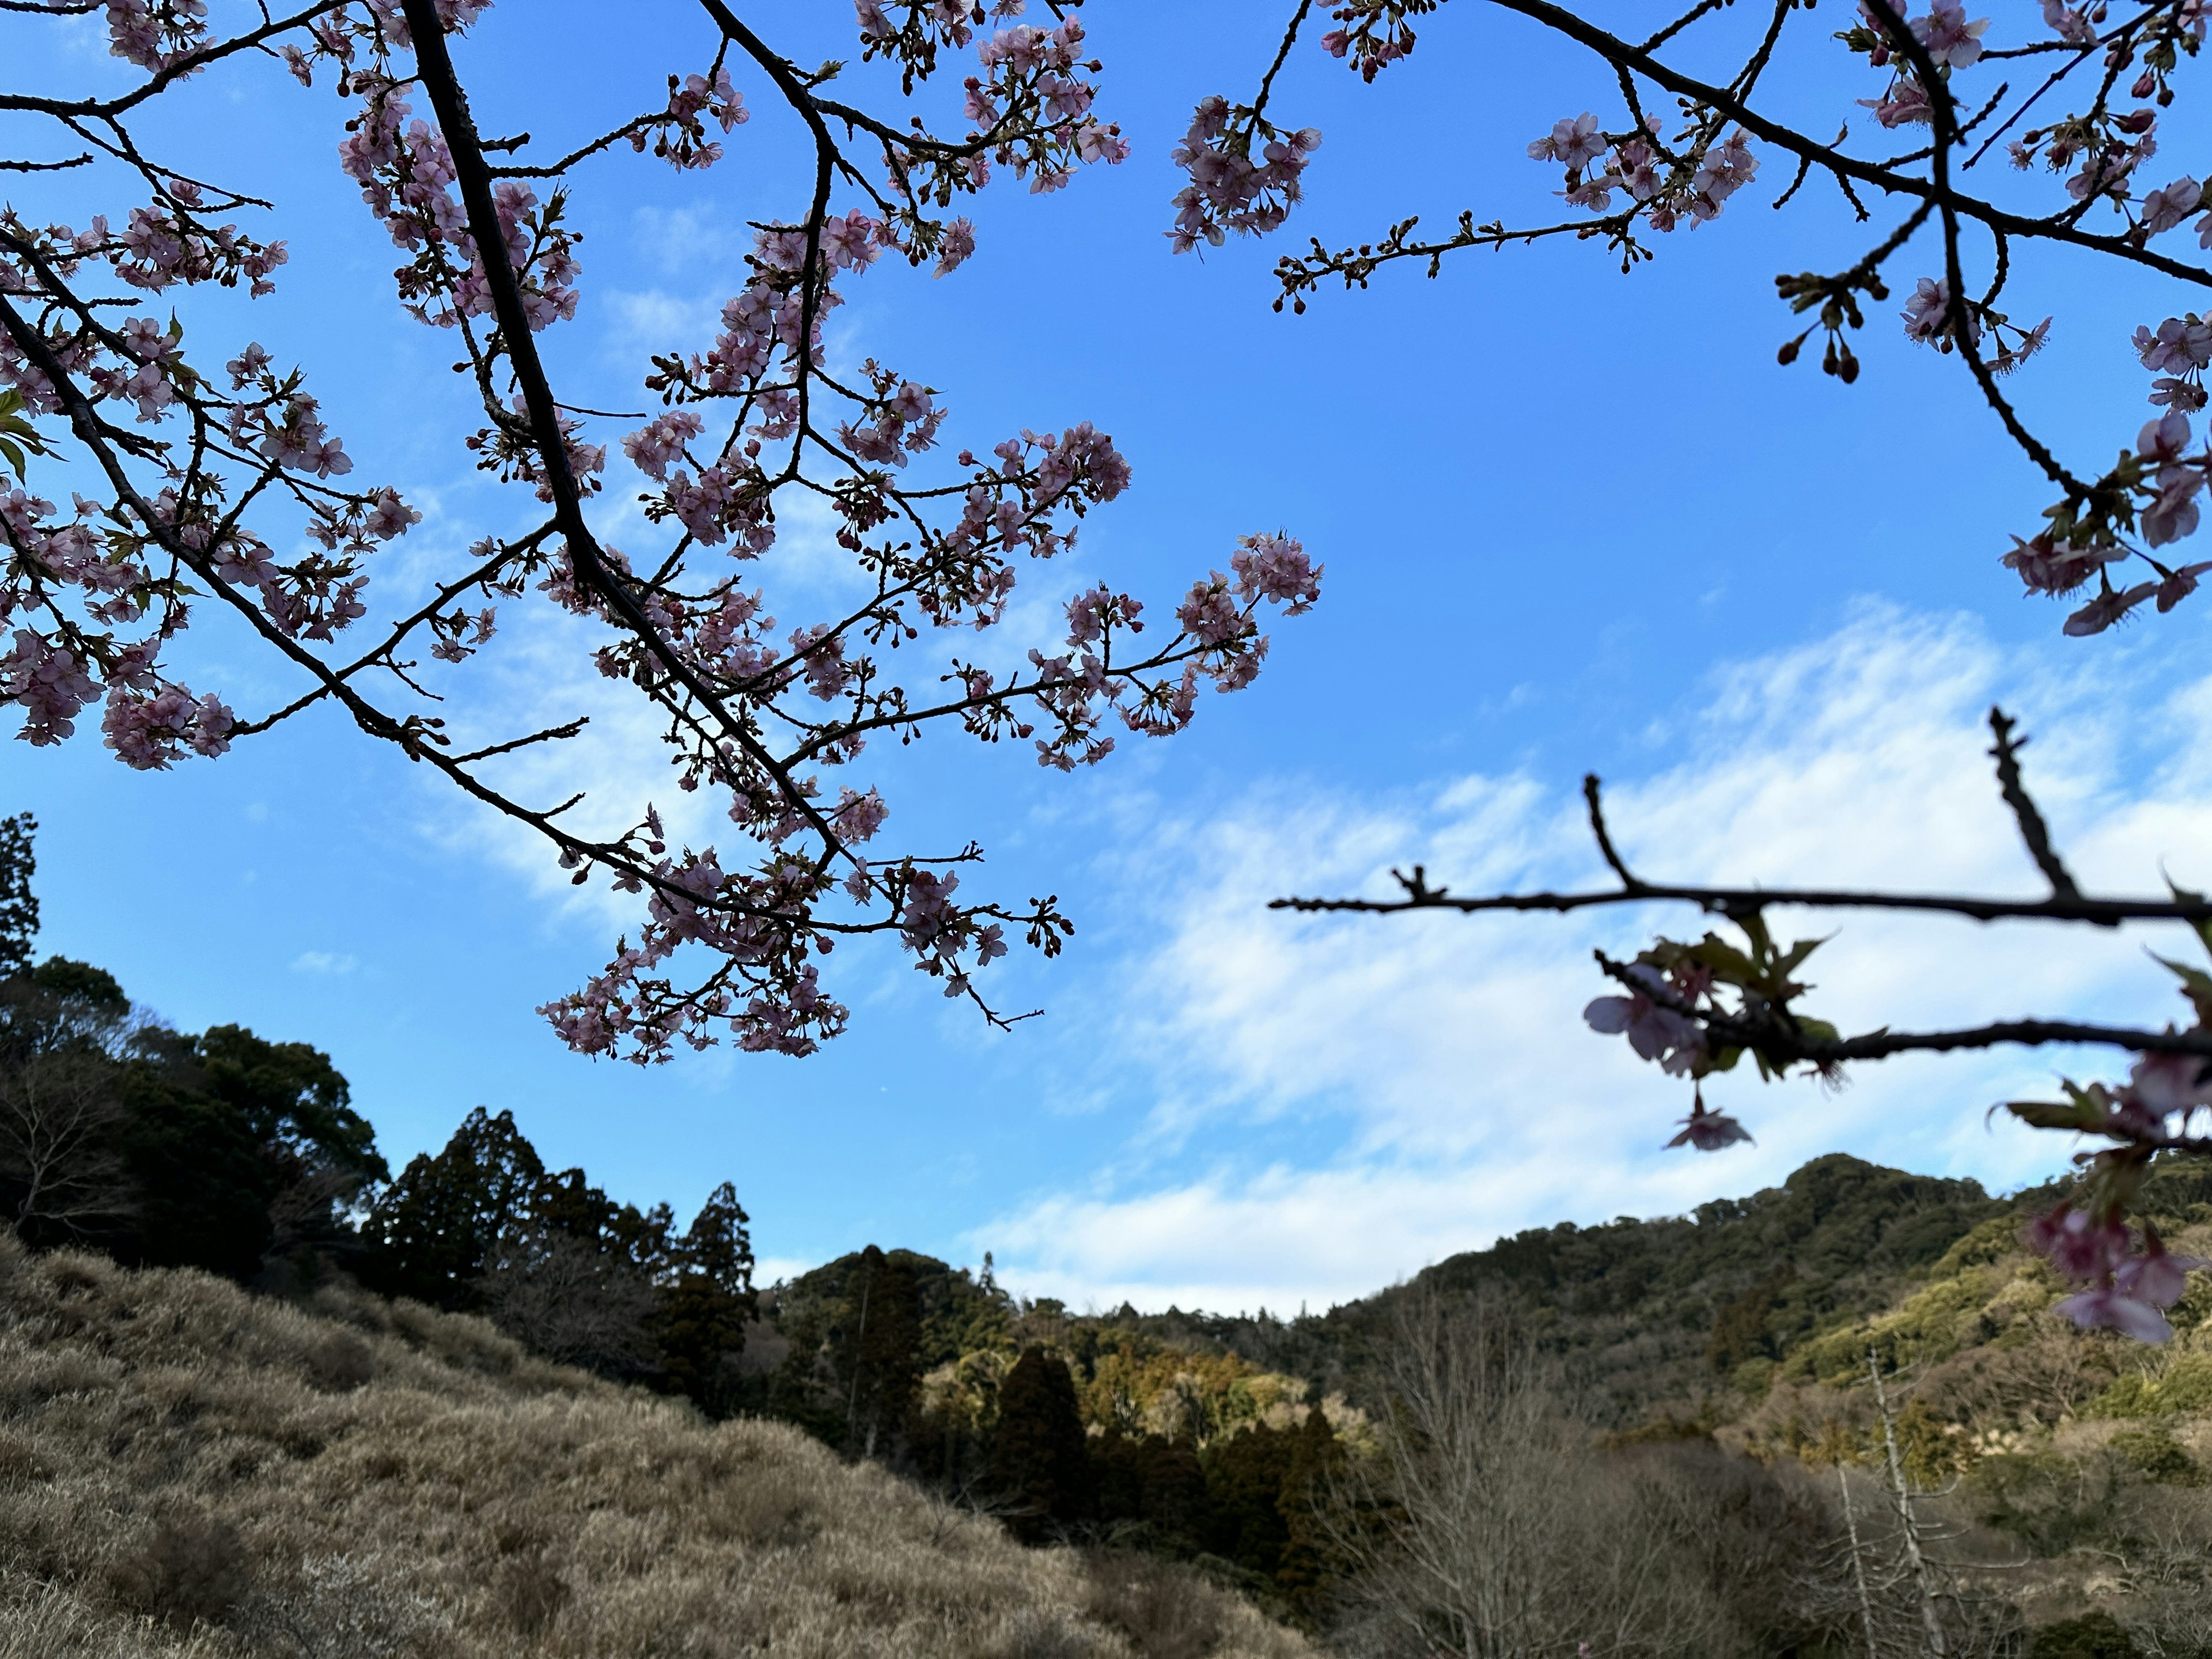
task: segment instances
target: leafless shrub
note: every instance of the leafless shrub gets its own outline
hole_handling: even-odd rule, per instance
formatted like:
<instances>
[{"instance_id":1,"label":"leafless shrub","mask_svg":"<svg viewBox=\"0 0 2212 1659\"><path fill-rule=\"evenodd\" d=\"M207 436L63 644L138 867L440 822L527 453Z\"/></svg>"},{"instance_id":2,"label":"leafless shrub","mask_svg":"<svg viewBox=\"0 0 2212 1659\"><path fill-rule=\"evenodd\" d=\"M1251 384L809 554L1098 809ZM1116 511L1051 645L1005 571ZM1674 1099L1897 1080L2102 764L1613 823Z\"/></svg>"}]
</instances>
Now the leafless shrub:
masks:
<instances>
[{"instance_id":1,"label":"leafless shrub","mask_svg":"<svg viewBox=\"0 0 2212 1659\"><path fill-rule=\"evenodd\" d=\"M2121 1362L2136 1358L2109 1340L2087 1340L2060 1316L2045 1312L2030 1317L2030 1334L2001 1346L1979 1346L1931 1369L1920 1392L1940 1417L1979 1431L2005 1432L2039 1425L2047 1426L2075 1416L2089 1400L2112 1384Z\"/></svg>"},{"instance_id":2,"label":"leafless shrub","mask_svg":"<svg viewBox=\"0 0 2212 1659\"><path fill-rule=\"evenodd\" d=\"M290 1582L257 1593L235 1621L258 1648L282 1653L289 1659L395 1659L438 1651L448 1626L431 1599L386 1581L381 1559L373 1554L364 1557L341 1555L307 1559Z\"/></svg>"},{"instance_id":3,"label":"leafless shrub","mask_svg":"<svg viewBox=\"0 0 2212 1659\"><path fill-rule=\"evenodd\" d=\"M1097 1632L1087 1628L1066 1612L1025 1608L1016 1613L1007 1620L1003 1633L981 1651L985 1659L1103 1659L1113 1650L1103 1643Z\"/></svg>"},{"instance_id":4,"label":"leafless shrub","mask_svg":"<svg viewBox=\"0 0 2212 1659\"><path fill-rule=\"evenodd\" d=\"M572 1589L540 1544L513 1553L501 1564L494 1584L494 1595L507 1623L520 1635L534 1636L544 1629L572 1596Z\"/></svg>"},{"instance_id":5,"label":"leafless shrub","mask_svg":"<svg viewBox=\"0 0 2212 1659\"><path fill-rule=\"evenodd\" d=\"M651 1370L658 1357L646 1328L655 1305L653 1287L641 1273L583 1241L556 1233L507 1243L485 1273L484 1291L491 1317L499 1328L547 1358L620 1379L639 1376Z\"/></svg>"},{"instance_id":6,"label":"leafless shrub","mask_svg":"<svg viewBox=\"0 0 2212 1659\"><path fill-rule=\"evenodd\" d=\"M1336 1548L1352 1568L1346 1633L1356 1650L1381 1656L1449 1651L1477 1658L1590 1649L1609 1656L1723 1655L1733 1646L1728 1618L1650 1483L1595 1452L1559 1376L1491 1305L1434 1293L1407 1297L1380 1356L1378 1382L1390 1410L1378 1423L1378 1452L1348 1464L1327 1521Z\"/></svg>"},{"instance_id":7,"label":"leafless shrub","mask_svg":"<svg viewBox=\"0 0 2212 1659\"><path fill-rule=\"evenodd\" d=\"M114 1090L116 1067L103 1053L61 1052L39 1054L17 1063L0 1063L0 1193L5 1194L9 1220L27 1237L43 1244L96 1235L129 1213L131 1199L113 1137L125 1114Z\"/></svg>"}]
</instances>

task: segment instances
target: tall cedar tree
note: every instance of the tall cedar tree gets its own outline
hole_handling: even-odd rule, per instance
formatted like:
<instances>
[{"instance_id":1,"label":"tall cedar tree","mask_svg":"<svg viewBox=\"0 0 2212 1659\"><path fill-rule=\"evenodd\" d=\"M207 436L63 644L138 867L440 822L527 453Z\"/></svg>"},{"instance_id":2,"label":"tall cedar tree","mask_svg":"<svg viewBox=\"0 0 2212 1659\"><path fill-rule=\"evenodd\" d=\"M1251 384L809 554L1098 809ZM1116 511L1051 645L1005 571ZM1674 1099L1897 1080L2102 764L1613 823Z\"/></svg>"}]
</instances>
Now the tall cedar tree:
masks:
<instances>
[{"instance_id":1,"label":"tall cedar tree","mask_svg":"<svg viewBox=\"0 0 2212 1659\"><path fill-rule=\"evenodd\" d=\"M1285 1520L1286 1539L1274 1577L1295 1610L1310 1620L1320 1617L1339 1575L1340 1562L1320 1518L1346 1453L1321 1407L1314 1405L1299 1430L1279 1502Z\"/></svg>"},{"instance_id":2,"label":"tall cedar tree","mask_svg":"<svg viewBox=\"0 0 2212 1659\"><path fill-rule=\"evenodd\" d=\"M1206 1549L1212 1529L1212 1503L1194 1438L1185 1436L1171 1439L1153 1435L1145 1440L1142 1463L1144 1490L1143 1520L1165 1539L1178 1540L1195 1551Z\"/></svg>"},{"instance_id":3,"label":"tall cedar tree","mask_svg":"<svg viewBox=\"0 0 2212 1659\"><path fill-rule=\"evenodd\" d=\"M31 885L35 869L33 845L37 825L31 814L25 812L0 819L0 981L29 972L32 963L31 947L40 923L39 907Z\"/></svg>"},{"instance_id":4,"label":"tall cedar tree","mask_svg":"<svg viewBox=\"0 0 2212 1659\"><path fill-rule=\"evenodd\" d=\"M747 1227L749 1218L738 1202L733 1185L726 1181L712 1192L678 1245L673 1267L662 1291L654 1334L663 1357L665 1387L689 1396L714 1416L726 1415L735 1403L734 1357L743 1350L746 1324L756 1316L757 1306L752 1279L754 1261Z\"/></svg>"},{"instance_id":5,"label":"tall cedar tree","mask_svg":"<svg viewBox=\"0 0 2212 1659\"><path fill-rule=\"evenodd\" d=\"M1095 1512L1094 1481L1072 1376L1064 1360L1034 1344L1024 1352L1001 1384L990 1477L998 1495L1010 1505L1009 1528L1025 1542L1043 1543L1065 1527L1091 1518Z\"/></svg>"},{"instance_id":6,"label":"tall cedar tree","mask_svg":"<svg viewBox=\"0 0 2212 1659\"><path fill-rule=\"evenodd\" d=\"M377 1201L365 1226L374 1252L371 1275L377 1288L451 1310L471 1310L481 1304L481 1274L499 1239L521 1224L530 1214L546 1176L541 1160L506 1109L494 1117L480 1106L472 1110L438 1155L417 1154Z\"/></svg>"},{"instance_id":7,"label":"tall cedar tree","mask_svg":"<svg viewBox=\"0 0 2212 1659\"><path fill-rule=\"evenodd\" d=\"M870 1456L893 1451L905 1437L919 1386L921 1312L919 1288L911 1261L903 1254L891 1258L872 1243L864 1249L848 1286L843 1326L849 1447Z\"/></svg>"},{"instance_id":8,"label":"tall cedar tree","mask_svg":"<svg viewBox=\"0 0 2212 1659\"><path fill-rule=\"evenodd\" d=\"M1279 1431L1263 1423L1213 1441L1200 1456L1212 1513L1208 1547L1212 1553L1250 1571L1272 1578L1279 1569L1290 1532L1282 1502L1297 1449L1297 1431Z\"/></svg>"}]
</instances>

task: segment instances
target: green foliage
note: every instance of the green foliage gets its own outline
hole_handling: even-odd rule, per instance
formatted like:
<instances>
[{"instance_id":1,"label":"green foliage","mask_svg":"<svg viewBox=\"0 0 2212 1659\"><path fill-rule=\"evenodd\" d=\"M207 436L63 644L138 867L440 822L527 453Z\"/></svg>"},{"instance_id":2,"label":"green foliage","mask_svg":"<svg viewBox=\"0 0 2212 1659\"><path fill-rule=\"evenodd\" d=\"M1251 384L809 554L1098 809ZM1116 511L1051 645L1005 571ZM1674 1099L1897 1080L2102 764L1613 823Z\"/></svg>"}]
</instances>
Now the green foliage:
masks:
<instances>
[{"instance_id":1,"label":"green foliage","mask_svg":"<svg viewBox=\"0 0 2212 1659\"><path fill-rule=\"evenodd\" d=\"M2011 1206L1990 1198L1977 1182L1909 1175L1837 1153L1808 1162L1775 1189L1701 1206L1692 1217L1621 1220L1583 1229L1571 1224L1526 1232L1430 1267L1415 1282L1455 1292L1484 1288L1521 1304L1544 1346L1575 1364L1594 1387L1594 1405L1610 1427L1632 1426L1665 1402L1695 1399L1710 1389L1716 1364L1715 1330L1725 1310L1736 1310L1724 1346L1737 1364L1764 1351L1788 1356L1814 1336L1886 1311L1917 1275L1923 1275L1976 1228L1996 1219L2017 1230ZM1356 1375L1361 1351L1385 1328L1396 1292L1388 1291L1318 1321Z\"/></svg>"},{"instance_id":2,"label":"green foliage","mask_svg":"<svg viewBox=\"0 0 2212 1659\"><path fill-rule=\"evenodd\" d=\"M990 1471L991 1488L1008 1507L1008 1526L1026 1541L1042 1542L1063 1527L1089 1518L1096 1510L1096 1490L1072 1378L1065 1361L1036 1345L1027 1349L1007 1375L1001 1392Z\"/></svg>"},{"instance_id":3,"label":"green foliage","mask_svg":"<svg viewBox=\"0 0 2212 1659\"><path fill-rule=\"evenodd\" d=\"M0 459L7 463L20 481L25 479L27 456L48 457L52 453L26 414L27 405L20 392L12 387L0 390Z\"/></svg>"},{"instance_id":4,"label":"green foliage","mask_svg":"<svg viewBox=\"0 0 2212 1659\"><path fill-rule=\"evenodd\" d=\"M107 1013L127 1014L130 1000L115 978L104 969L54 956L23 975L24 981L35 990L63 1000L77 1002Z\"/></svg>"},{"instance_id":5,"label":"green foliage","mask_svg":"<svg viewBox=\"0 0 2212 1659\"><path fill-rule=\"evenodd\" d=\"M2140 1419L2212 1411L2212 1352L2178 1355L2154 1376L2138 1371L2124 1376L2091 1402L2084 1414L2109 1419Z\"/></svg>"},{"instance_id":6,"label":"green foliage","mask_svg":"<svg viewBox=\"0 0 2212 1659\"><path fill-rule=\"evenodd\" d=\"M1716 1370L1729 1375L1747 1362L1769 1361L1780 1358L1780 1346L1770 1324L1784 1304L1784 1293L1796 1276L1793 1267L1784 1262L1737 1299L1723 1306L1716 1316L1707 1346L1707 1352Z\"/></svg>"},{"instance_id":7,"label":"green foliage","mask_svg":"<svg viewBox=\"0 0 2212 1659\"><path fill-rule=\"evenodd\" d=\"M130 1115L121 1141L137 1195L136 1224L120 1254L147 1265L198 1267L241 1279L253 1277L270 1259L345 1243L344 1213L364 1188L387 1174L370 1125L349 1105L347 1085L325 1054L303 1043L270 1043L240 1026L218 1026L197 1037L149 1032L123 1071L120 1091Z\"/></svg>"},{"instance_id":8,"label":"green foliage","mask_svg":"<svg viewBox=\"0 0 2212 1659\"><path fill-rule=\"evenodd\" d=\"M1874 1349L1887 1370L1917 1362L1940 1360L1997 1333L1983 1315L2000 1283L1987 1269L1968 1268L1955 1277L1939 1279L1907 1298L1900 1307L1800 1345L1790 1354L1784 1374L1835 1384L1850 1384L1864 1376L1868 1350Z\"/></svg>"},{"instance_id":9,"label":"green foliage","mask_svg":"<svg viewBox=\"0 0 2212 1659\"><path fill-rule=\"evenodd\" d=\"M493 1117L481 1105L472 1110L438 1155L417 1154L376 1202L363 1227L374 1252L369 1271L376 1288L453 1311L479 1305L483 1268L500 1236L520 1224L546 1174L537 1154L515 1125L510 1110Z\"/></svg>"},{"instance_id":10,"label":"green foliage","mask_svg":"<svg viewBox=\"0 0 2212 1659\"><path fill-rule=\"evenodd\" d=\"M2113 1449L2130 1468L2155 1483L2191 1486L2203 1484L2203 1474L2186 1449L2162 1428L2127 1429L2115 1435L2111 1443Z\"/></svg>"},{"instance_id":11,"label":"green foliage","mask_svg":"<svg viewBox=\"0 0 2212 1659\"><path fill-rule=\"evenodd\" d=\"M372 1206L362 1228L368 1250L362 1276L375 1288L455 1311L485 1308L501 1285L544 1279L537 1302L598 1292L602 1327L575 1359L689 1397L714 1414L726 1415L744 1404L734 1366L757 1308L746 1216L730 1182L716 1188L683 1235L665 1202L644 1210L611 1199L578 1168L550 1173L507 1110L495 1115L478 1106L438 1153L416 1156ZM551 1282L557 1268L573 1273L579 1264L590 1270L572 1291ZM527 1339L512 1300L495 1314Z\"/></svg>"},{"instance_id":12,"label":"green foliage","mask_svg":"<svg viewBox=\"0 0 2212 1659\"><path fill-rule=\"evenodd\" d=\"M2125 1629L2108 1613L2099 1611L2041 1627L2032 1633L2025 1659L2139 1659L2140 1651Z\"/></svg>"},{"instance_id":13,"label":"green foliage","mask_svg":"<svg viewBox=\"0 0 2212 1659\"><path fill-rule=\"evenodd\" d=\"M33 848L37 823L30 813L25 812L0 818L0 981L25 973L31 968L31 944L39 929L40 911L31 883L36 868Z\"/></svg>"},{"instance_id":14,"label":"green foliage","mask_svg":"<svg viewBox=\"0 0 2212 1659\"><path fill-rule=\"evenodd\" d=\"M2117 1509L2118 1486L2110 1462L2078 1461L2046 1449L1982 1457L1975 1465L1969 1485L1983 1522L2015 1538L2041 1557L2054 1557L2109 1535Z\"/></svg>"}]
</instances>

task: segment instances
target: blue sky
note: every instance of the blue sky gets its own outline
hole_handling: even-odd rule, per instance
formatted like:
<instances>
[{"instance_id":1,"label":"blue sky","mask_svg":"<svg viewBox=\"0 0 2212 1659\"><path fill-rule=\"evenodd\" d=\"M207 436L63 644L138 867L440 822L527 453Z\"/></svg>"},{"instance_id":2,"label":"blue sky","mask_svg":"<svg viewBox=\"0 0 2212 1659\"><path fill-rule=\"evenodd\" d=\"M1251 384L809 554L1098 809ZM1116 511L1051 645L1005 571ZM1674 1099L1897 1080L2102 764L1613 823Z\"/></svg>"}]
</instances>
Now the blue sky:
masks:
<instances>
[{"instance_id":1,"label":"blue sky","mask_svg":"<svg viewBox=\"0 0 2212 1659\"><path fill-rule=\"evenodd\" d=\"M734 1180L771 1276L874 1240L974 1262L988 1248L1016 1286L1102 1304L1322 1306L1522 1226L1668 1211L1758 1187L1829 1149L2008 1186L2054 1169L2068 1148L1981 1122L1990 1101L2044 1080L2068 1057L2013 1055L1869 1070L1842 1096L1730 1079L1713 1091L1760 1139L1721 1158L1660 1152L1682 1091L1580 1025L1593 943L1629 951L1650 922L1315 921L1265 911L1281 891L1368 889L1410 858L1462 888L1590 876L1573 797L1585 769L1612 780L1622 840L1655 872L2027 888L2032 877L1982 772L1979 713L2000 695L2043 734L2033 764L2084 871L2126 890L2212 872L2211 778L2185 759L2212 714L2196 612L2075 642L1996 562L2043 500L1963 379L1875 309L1854 388L1773 360L1790 326L1771 274L1850 264L1863 249L1828 199L1770 213L1782 167L1633 275L1572 244L1481 254L1273 315L1267 268L1289 246L1362 240L1401 216L1542 218L1558 180L1522 152L1556 118L1599 105L1607 81L1520 23L1468 4L1431 19L1417 56L1370 90L1309 46L1285 70L1278 107L1325 131L1305 204L1274 241L1169 256L1170 149L1202 94L1246 91L1271 52L1282 6L1227 0L1194 9L1099 3L1085 14L1133 157L1053 196L987 195L975 260L945 282L885 265L849 285L835 350L882 358L943 391L956 444L1091 419L1129 456L1135 487L1091 520L1065 592L1101 574L1158 604L1257 529L1287 528L1328 567L1322 606L1280 627L1259 684L1074 779L938 733L877 774L908 836L983 841L1000 891L1060 893L1079 928L1062 962L1005 970L999 996L1045 1017L994 1035L884 951L837 957L852 1034L808 1060L715 1054L644 1072L568 1055L531 1011L595 969L624 921L607 899L574 896L536 850L322 714L161 776L127 773L96 745L0 748L0 808L38 813L45 949L97 961L180 1028L230 1021L330 1051L394 1162L440 1143L472 1105L508 1108L551 1162L580 1163L617 1196L687 1206ZM370 594L396 605L446 557L526 507L470 472L449 340L406 319L390 294L391 249L335 166L343 106L252 68L194 85L154 130L199 173L279 199L294 254L273 299L187 298L190 335L301 362L363 475L392 479L427 513ZM741 268L744 220L800 211L797 136L741 73L756 117L703 177L620 154L580 175L583 308L547 347L574 401L638 409L648 352L698 346ZM1821 959L1827 1003L1851 1024L2076 1009L2133 1018L2170 1012L2136 942L1851 921ZM506 0L459 54L483 126L556 143L621 119L712 50L690 8L637 0L575 60L597 7ZM2090 466L2133 434L2144 383L2125 338L2163 300L2064 258L2030 265L2014 284L2022 318L2057 313L2051 349L2013 384L2045 431ZM646 727L579 672L578 635L521 618L451 684L455 719L496 723L557 694L597 699L598 735L533 781L589 786L624 821L665 775ZM120 84L97 24L0 18L8 82L46 90ZM297 688L215 629L192 641L188 677L256 711ZM798 58L851 52L842 5L747 8ZM19 207L82 221L94 207L53 180L0 179ZM826 580L800 526L770 572L791 592ZM1807 47L1825 69L1787 95L1866 96L1828 48ZM605 520L614 540L642 535L618 465Z\"/></svg>"}]
</instances>

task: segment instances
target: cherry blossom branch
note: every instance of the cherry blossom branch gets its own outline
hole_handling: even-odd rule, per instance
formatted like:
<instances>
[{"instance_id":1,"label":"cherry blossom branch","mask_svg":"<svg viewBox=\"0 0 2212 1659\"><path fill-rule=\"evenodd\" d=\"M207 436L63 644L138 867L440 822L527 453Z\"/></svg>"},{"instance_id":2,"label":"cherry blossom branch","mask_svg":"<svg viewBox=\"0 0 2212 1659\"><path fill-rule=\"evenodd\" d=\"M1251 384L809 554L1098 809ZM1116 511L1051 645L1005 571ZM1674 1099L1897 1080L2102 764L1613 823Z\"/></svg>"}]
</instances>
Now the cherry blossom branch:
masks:
<instances>
[{"instance_id":1,"label":"cherry blossom branch","mask_svg":"<svg viewBox=\"0 0 2212 1659\"><path fill-rule=\"evenodd\" d=\"M1605 975L1663 1009L1698 1022L1710 1036L1725 1043L1758 1051L1776 1068L1802 1062L1822 1069L1852 1061L1878 1060L1908 1052L1951 1053L2010 1044L2032 1047L2066 1044L2114 1047L2130 1051L2212 1057L2212 1032L2160 1030L2072 1021L2030 1018L1994 1022L1979 1026L1929 1032L1893 1031L1886 1028L1849 1038L1820 1038L1808 1036L1799 1023L1780 1016L1765 1020L1730 1019L1647 981L1633 963L1622 963L1599 950L1593 957Z\"/></svg>"},{"instance_id":2,"label":"cherry blossom branch","mask_svg":"<svg viewBox=\"0 0 2212 1659\"><path fill-rule=\"evenodd\" d=\"M487 281L508 362L524 397L532 430L554 499L556 518L580 577L601 593L617 616L688 692L711 712L721 730L775 779L793 806L809 820L824 843L823 862L845 850L836 830L799 789L789 772L674 650L609 566L582 514L580 497L559 416L511 266L496 258L486 262ZM434 0L402 0L415 40L418 72L446 136L473 234L480 247L501 248L507 240L493 198L493 179L480 149L464 93L455 75Z\"/></svg>"}]
</instances>

